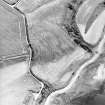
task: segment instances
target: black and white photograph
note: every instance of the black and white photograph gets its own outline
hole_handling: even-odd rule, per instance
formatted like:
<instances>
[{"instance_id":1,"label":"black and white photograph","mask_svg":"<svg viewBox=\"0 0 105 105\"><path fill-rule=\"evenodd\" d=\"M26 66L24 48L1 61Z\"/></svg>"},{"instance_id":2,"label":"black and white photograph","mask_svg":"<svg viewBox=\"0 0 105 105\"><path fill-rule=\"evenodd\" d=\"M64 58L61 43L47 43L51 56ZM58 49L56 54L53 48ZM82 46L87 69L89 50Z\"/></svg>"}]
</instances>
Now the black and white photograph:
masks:
<instances>
[{"instance_id":1,"label":"black and white photograph","mask_svg":"<svg viewBox=\"0 0 105 105\"><path fill-rule=\"evenodd\" d=\"M105 105L105 0L0 0L0 105Z\"/></svg>"}]
</instances>

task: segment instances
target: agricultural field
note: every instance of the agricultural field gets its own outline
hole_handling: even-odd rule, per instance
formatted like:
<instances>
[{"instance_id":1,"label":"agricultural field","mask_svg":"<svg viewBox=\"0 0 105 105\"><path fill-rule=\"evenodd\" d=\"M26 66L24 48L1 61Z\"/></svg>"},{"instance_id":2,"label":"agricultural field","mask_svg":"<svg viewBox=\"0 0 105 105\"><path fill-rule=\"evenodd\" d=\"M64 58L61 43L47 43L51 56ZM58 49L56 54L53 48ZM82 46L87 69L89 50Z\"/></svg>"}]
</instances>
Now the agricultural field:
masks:
<instances>
[{"instance_id":1,"label":"agricultural field","mask_svg":"<svg viewBox=\"0 0 105 105\"><path fill-rule=\"evenodd\" d=\"M105 105L105 19L105 0L99 0L101 1L96 0L90 1L92 0L0 0L0 92L0 105ZM95 41L95 44L91 43Z\"/></svg>"}]
</instances>

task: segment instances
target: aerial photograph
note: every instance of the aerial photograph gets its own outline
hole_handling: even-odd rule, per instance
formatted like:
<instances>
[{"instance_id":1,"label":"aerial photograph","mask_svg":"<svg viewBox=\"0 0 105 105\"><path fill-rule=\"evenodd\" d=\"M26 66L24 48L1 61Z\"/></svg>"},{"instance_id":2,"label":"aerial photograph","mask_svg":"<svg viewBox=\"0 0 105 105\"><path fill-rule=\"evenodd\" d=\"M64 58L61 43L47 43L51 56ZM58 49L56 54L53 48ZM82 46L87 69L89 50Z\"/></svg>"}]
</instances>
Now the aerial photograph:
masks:
<instances>
[{"instance_id":1,"label":"aerial photograph","mask_svg":"<svg viewBox=\"0 0 105 105\"><path fill-rule=\"evenodd\" d=\"M105 105L105 0L0 0L0 105Z\"/></svg>"}]
</instances>

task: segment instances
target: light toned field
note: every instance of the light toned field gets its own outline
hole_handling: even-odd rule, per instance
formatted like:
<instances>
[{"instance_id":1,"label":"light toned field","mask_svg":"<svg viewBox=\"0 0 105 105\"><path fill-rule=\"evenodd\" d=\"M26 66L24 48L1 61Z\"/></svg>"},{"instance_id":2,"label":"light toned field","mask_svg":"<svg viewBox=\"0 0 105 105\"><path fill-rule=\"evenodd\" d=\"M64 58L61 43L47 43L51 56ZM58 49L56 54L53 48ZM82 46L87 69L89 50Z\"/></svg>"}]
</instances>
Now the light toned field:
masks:
<instances>
[{"instance_id":1,"label":"light toned field","mask_svg":"<svg viewBox=\"0 0 105 105\"><path fill-rule=\"evenodd\" d=\"M25 34L26 36L25 30L24 19L20 13L12 8L13 7L8 6L5 2L1 1L0 2L0 15L1 13L0 18L0 58L6 59L7 56L7 58L11 57L15 57L24 54L22 53L27 53L27 52L23 44L25 41L26 43ZM22 38L23 36L24 38L24 39Z\"/></svg>"}]
</instances>

